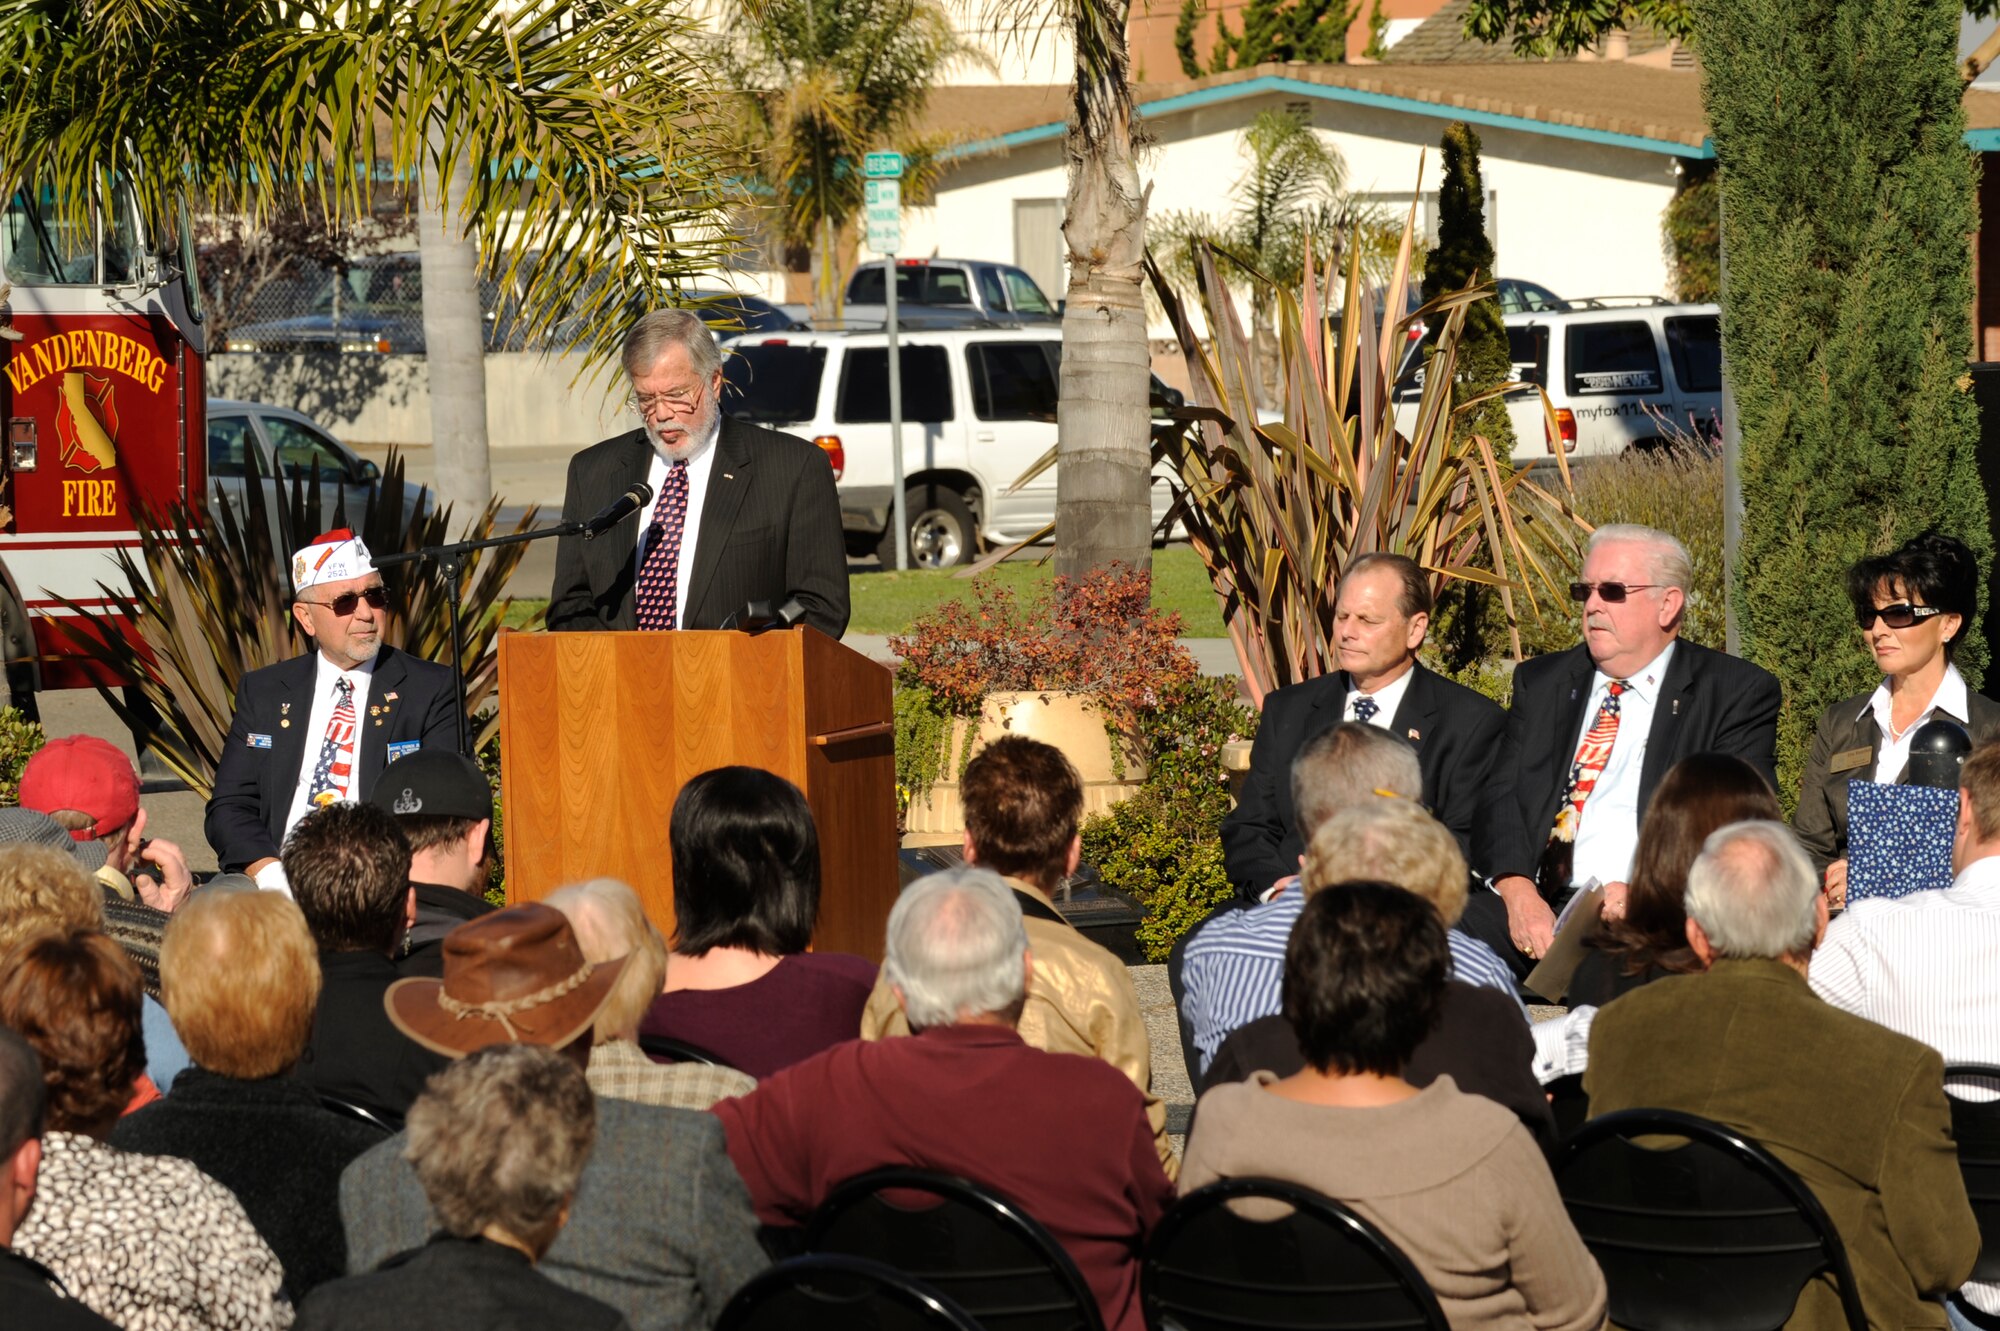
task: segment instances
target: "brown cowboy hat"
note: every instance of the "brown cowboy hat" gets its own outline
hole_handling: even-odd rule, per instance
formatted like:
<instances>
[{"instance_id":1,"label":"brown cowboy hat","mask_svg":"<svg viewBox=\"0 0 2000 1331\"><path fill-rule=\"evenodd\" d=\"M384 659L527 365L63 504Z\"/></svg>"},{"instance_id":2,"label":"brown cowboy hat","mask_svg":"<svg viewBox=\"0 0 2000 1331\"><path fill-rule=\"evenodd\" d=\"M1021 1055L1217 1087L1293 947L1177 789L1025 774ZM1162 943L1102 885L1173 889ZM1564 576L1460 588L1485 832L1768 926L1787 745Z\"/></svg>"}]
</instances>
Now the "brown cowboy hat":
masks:
<instances>
[{"instance_id":1,"label":"brown cowboy hat","mask_svg":"<svg viewBox=\"0 0 2000 1331\"><path fill-rule=\"evenodd\" d=\"M562 1048L589 1031L627 960L623 957L594 965L586 961L567 920L557 909L530 902L488 914L454 928L443 940L443 979L405 978L390 985L383 998L391 1022L410 1039L438 1053L458 1058L497 1043L523 1043Z\"/></svg>"}]
</instances>

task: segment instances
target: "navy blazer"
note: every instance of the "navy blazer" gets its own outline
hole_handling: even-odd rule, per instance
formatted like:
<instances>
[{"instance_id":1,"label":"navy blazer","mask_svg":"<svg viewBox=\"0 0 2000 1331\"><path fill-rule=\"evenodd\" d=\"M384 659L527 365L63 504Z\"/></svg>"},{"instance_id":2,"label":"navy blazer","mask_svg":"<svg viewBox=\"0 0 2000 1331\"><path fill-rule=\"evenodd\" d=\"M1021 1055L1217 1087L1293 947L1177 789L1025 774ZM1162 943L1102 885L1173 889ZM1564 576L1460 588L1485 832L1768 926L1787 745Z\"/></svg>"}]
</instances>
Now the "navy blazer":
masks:
<instances>
[{"instance_id":1,"label":"navy blazer","mask_svg":"<svg viewBox=\"0 0 2000 1331\"><path fill-rule=\"evenodd\" d=\"M1493 786L1491 796L1499 810L1486 822L1497 838L1490 847L1481 847L1482 867L1495 878L1513 874L1534 879L1576 753L1596 667L1585 646L1525 661L1516 670L1508 724L1513 771ZM1775 747L1781 688L1774 676L1749 662L1681 639L1672 654L1653 717L1641 770L1638 804L1640 818L1665 773L1679 760L1705 751L1734 755L1758 769L1776 790Z\"/></svg>"},{"instance_id":2,"label":"navy blazer","mask_svg":"<svg viewBox=\"0 0 2000 1331\"><path fill-rule=\"evenodd\" d=\"M806 440L724 417L702 509L689 585L680 590L686 628L713 629L751 600L767 600L775 607L793 596L805 607L807 623L838 640L850 619L845 545L837 488L825 453ZM560 536L546 624L551 631L636 629L636 516L592 539ZM648 477L654 451L641 428L581 450L570 463L563 512L564 522L585 520Z\"/></svg>"},{"instance_id":3,"label":"navy blazer","mask_svg":"<svg viewBox=\"0 0 2000 1331\"><path fill-rule=\"evenodd\" d=\"M206 811L204 831L223 872L240 871L259 859L278 856L308 742L319 743L325 737L308 735L318 657L316 650L243 676ZM361 718L354 798L366 799L388 764L389 744L411 744L456 749L456 689L450 668L417 658L385 644L379 650L369 691L369 706L385 708L378 716Z\"/></svg>"},{"instance_id":4,"label":"navy blazer","mask_svg":"<svg viewBox=\"0 0 2000 1331\"><path fill-rule=\"evenodd\" d=\"M1298 872L1298 858L1304 852L1291 791L1291 763L1307 741L1341 723L1349 690L1348 674L1339 671L1273 691L1267 695L1252 751L1251 766L1233 809L1220 828L1227 874L1240 897L1253 902L1275 882ZM1425 803L1452 832L1475 868L1475 845L1493 838L1475 835L1475 825L1485 814L1488 787L1495 773L1506 768L1506 715L1496 703L1417 664L1389 730L1417 747Z\"/></svg>"}]
</instances>

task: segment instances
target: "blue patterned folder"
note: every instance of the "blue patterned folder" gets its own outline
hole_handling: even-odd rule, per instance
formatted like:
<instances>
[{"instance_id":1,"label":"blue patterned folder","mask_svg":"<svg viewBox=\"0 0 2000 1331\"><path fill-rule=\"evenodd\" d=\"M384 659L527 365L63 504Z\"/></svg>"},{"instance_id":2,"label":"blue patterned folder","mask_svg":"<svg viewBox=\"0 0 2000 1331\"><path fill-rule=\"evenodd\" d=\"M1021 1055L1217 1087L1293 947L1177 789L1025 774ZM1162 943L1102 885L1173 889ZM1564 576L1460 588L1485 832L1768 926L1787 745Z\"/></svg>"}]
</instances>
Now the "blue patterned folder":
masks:
<instances>
[{"instance_id":1,"label":"blue patterned folder","mask_svg":"<svg viewBox=\"0 0 2000 1331\"><path fill-rule=\"evenodd\" d=\"M1951 859L1959 802L1957 790L1850 780L1849 789L1847 902L1870 897L1898 898L1914 892L1948 887L1953 879Z\"/></svg>"}]
</instances>

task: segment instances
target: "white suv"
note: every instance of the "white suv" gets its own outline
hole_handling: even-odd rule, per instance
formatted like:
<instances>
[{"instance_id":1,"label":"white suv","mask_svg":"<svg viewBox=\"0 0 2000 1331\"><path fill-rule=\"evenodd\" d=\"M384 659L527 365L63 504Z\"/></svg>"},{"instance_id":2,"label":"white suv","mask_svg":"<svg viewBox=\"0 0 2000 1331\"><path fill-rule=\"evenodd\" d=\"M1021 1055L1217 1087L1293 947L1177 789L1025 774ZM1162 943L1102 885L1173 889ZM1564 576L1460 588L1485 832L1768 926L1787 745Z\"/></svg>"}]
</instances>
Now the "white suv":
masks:
<instances>
[{"instance_id":1,"label":"white suv","mask_svg":"<svg viewBox=\"0 0 2000 1331\"><path fill-rule=\"evenodd\" d=\"M1055 445L1061 339L1059 327L915 329L899 335L903 418L903 467L911 565L940 568L971 560L981 537L997 542L1022 539L1054 520L1057 472L1052 466L1020 489L1007 494L1011 484ZM815 330L740 337L729 342L725 364L724 411L731 416L810 438L827 452L834 466L850 548L878 552L886 567L894 563L894 538L890 520L893 490L885 334ZM1166 483L1156 475L1153 488L1154 519L1158 523L1171 503ZM1178 397L1154 380L1154 409L1175 403Z\"/></svg>"}]
</instances>

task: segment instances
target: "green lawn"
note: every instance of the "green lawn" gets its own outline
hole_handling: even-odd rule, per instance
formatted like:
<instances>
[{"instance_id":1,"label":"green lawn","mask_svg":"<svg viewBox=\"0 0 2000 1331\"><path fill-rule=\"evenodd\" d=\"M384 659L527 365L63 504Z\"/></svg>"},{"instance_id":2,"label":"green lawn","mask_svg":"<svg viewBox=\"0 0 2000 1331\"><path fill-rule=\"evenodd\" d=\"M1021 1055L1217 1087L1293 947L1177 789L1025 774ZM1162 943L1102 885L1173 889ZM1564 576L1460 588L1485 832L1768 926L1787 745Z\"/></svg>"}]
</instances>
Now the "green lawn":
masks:
<instances>
[{"instance_id":1,"label":"green lawn","mask_svg":"<svg viewBox=\"0 0 2000 1331\"><path fill-rule=\"evenodd\" d=\"M915 617L947 599L970 600L975 581L956 577L950 571L862 572L850 577L852 612L850 632L884 636L904 632ZM1155 551L1153 604L1160 609L1181 614L1184 637L1226 637L1213 589L1197 556L1183 544ZM1030 598L1047 586L1053 574L1053 562L1016 560L1001 564L984 576L1014 588L1019 596ZM521 627L533 613L547 605L542 599L518 598L513 601L503 622L512 627Z\"/></svg>"}]
</instances>

